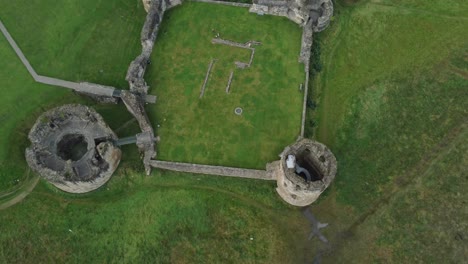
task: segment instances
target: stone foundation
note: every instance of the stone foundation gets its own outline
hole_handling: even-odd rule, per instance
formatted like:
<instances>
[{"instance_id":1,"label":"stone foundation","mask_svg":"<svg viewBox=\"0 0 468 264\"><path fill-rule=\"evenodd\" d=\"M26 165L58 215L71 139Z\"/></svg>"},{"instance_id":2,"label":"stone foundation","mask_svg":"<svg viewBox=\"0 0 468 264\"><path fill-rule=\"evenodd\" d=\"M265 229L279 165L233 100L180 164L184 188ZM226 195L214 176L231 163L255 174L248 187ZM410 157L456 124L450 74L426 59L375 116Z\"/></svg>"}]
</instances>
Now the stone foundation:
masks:
<instances>
[{"instance_id":1,"label":"stone foundation","mask_svg":"<svg viewBox=\"0 0 468 264\"><path fill-rule=\"evenodd\" d=\"M288 147L280 154L281 160L271 163L267 165L267 170L273 177L277 179L277 186L276 190L283 200L292 205L297 206L307 206L317 200L320 195L332 182L337 172L337 164L336 159L329 149L324 145L318 142L308 139L301 139L294 144ZM294 155L307 160L308 165L314 167L309 169L311 173L315 174L311 181L307 181L303 176L296 173L295 169L286 167L286 160L289 155Z\"/></svg>"},{"instance_id":2,"label":"stone foundation","mask_svg":"<svg viewBox=\"0 0 468 264\"><path fill-rule=\"evenodd\" d=\"M75 193L82 193L94 190L106 183L117 168L121 157L121 150L113 144L117 139L116 135L107 125L99 114L89 107L78 105L66 105L48 111L39 117L29 134L29 138L32 144L26 151L26 159L30 167L42 177L63 191Z\"/></svg>"}]
</instances>

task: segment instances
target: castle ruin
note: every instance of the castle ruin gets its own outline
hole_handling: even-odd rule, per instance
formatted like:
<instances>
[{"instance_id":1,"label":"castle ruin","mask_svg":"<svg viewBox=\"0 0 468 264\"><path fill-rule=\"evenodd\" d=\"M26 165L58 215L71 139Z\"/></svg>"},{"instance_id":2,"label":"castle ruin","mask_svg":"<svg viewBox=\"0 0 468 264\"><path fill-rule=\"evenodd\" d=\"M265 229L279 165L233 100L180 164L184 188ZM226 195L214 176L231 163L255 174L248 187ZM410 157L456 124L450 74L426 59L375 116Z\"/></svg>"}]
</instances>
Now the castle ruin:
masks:
<instances>
[{"instance_id":1,"label":"castle ruin","mask_svg":"<svg viewBox=\"0 0 468 264\"><path fill-rule=\"evenodd\" d=\"M277 192L284 201L295 206L306 206L315 201L334 179L337 169L337 162L330 150L322 144L304 137L305 103L308 87L308 77L313 32L323 31L329 24L333 11L332 0L287 0L283 1L255 0L252 5L204 0L198 1L220 4L226 4L243 7L248 7L250 12L260 15L274 15L287 17L303 28L301 51L298 60L305 65L306 78L301 133L297 142L287 147L280 155L280 160L266 165L266 170L254 170L239 168L159 161L156 160L156 139L153 128L145 110L145 103L156 103L156 98L148 94L148 86L144 77L165 11L177 5L182 4L181 0L143 0L144 7L148 13L140 37L142 48L141 54L130 64L126 77L129 84L129 90L119 90L94 84L81 83L77 84L42 76L37 76L13 40L9 40L17 53L31 73L35 80L77 90L101 102L123 102L127 109L135 118L142 131L131 140L125 138L122 144L136 143L143 157L146 174L150 174L152 168L165 169L186 172L239 177L277 181ZM30 167L44 178L63 191L74 193L82 193L94 190L105 184L117 168L121 155L117 136L105 123L100 115L91 108L80 105L67 105L47 111L37 121L28 136L32 144L26 151L26 159ZM100 88L104 93L96 93L93 88Z\"/></svg>"}]
</instances>

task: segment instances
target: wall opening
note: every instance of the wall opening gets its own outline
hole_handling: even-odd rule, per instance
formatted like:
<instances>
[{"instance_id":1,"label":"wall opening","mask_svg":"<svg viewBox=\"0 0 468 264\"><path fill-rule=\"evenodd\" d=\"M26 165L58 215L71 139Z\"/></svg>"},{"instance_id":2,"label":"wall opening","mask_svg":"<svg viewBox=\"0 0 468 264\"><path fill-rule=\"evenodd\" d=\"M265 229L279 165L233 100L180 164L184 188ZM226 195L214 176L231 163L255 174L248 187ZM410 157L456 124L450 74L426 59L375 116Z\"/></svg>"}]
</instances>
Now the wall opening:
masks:
<instances>
[{"instance_id":1,"label":"wall opening","mask_svg":"<svg viewBox=\"0 0 468 264\"><path fill-rule=\"evenodd\" d=\"M84 136L80 134L67 134L61 138L57 145L57 155L64 160L68 160L77 161L81 159L85 155L87 151L88 144Z\"/></svg>"}]
</instances>

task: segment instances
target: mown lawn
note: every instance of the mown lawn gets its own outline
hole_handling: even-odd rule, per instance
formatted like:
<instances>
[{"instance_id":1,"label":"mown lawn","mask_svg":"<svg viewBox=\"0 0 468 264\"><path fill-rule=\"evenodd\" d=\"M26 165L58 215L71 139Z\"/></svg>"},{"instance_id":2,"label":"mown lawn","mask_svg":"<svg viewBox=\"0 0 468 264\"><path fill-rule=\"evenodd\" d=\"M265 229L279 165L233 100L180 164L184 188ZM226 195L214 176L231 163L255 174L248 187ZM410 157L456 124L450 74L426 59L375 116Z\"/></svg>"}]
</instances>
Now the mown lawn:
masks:
<instances>
[{"instance_id":1,"label":"mown lawn","mask_svg":"<svg viewBox=\"0 0 468 264\"><path fill-rule=\"evenodd\" d=\"M349 5L345 1L337 2L334 24L327 31L318 35L322 49L323 70L315 78L312 89L313 96L318 106L315 113L309 113L317 125L314 137L328 145L336 155L338 162L338 173L331 192L314 208L335 224L326 232L334 238L332 251L326 259L332 263L352 260L357 263L374 262L462 262L466 257L466 242L459 236L465 236L467 211L464 204L468 197L462 189L467 187L466 171L467 153L462 145L467 141L468 77L468 30L466 26L468 9L465 1L389 1L360 1Z\"/></svg>"},{"instance_id":2,"label":"mown lawn","mask_svg":"<svg viewBox=\"0 0 468 264\"><path fill-rule=\"evenodd\" d=\"M275 160L284 147L295 141L300 131L302 100L303 93L299 91L299 85L305 81L304 66L297 61L300 49L301 31L297 25L283 18L250 14L249 9L189 2L168 12L163 23L152 57L152 63L146 78L151 88L150 92L158 97L157 105L147 107L154 125L161 141L158 145L158 159L251 168L265 168L266 163ZM221 38L243 43L251 40L263 42L257 47L251 68L241 70L235 68L234 61L249 62L250 51L222 45L210 44L215 35L212 31L219 32ZM204 97L199 98L202 85L211 59L217 59L209 79ZM231 71L235 71L230 94L224 93ZM243 108L242 116L235 115L233 110L237 107Z\"/></svg>"},{"instance_id":3,"label":"mown lawn","mask_svg":"<svg viewBox=\"0 0 468 264\"><path fill-rule=\"evenodd\" d=\"M0 212L0 263L194 263L297 263L305 257L303 243L306 238L305 221L298 211L282 203L276 195L273 182L232 179L155 171L151 178L144 175L139 155L135 146L125 146L121 167L107 185L95 192L84 195L64 194L42 180L22 202ZM141 1L64 1L59 4L53 1L0 1L0 17L39 74L75 81L87 81L125 87L125 72L130 61L140 52L139 33L144 17ZM26 181L29 171L24 160L24 150L29 144L26 135L38 116L47 109L67 103L81 103L94 107L120 137L136 134L139 128L123 105L99 105L64 89L35 84L4 38L0 35L0 88L2 92L0 114L0 207L12 197L8 194Z\"/></svg>"}]
</instances>

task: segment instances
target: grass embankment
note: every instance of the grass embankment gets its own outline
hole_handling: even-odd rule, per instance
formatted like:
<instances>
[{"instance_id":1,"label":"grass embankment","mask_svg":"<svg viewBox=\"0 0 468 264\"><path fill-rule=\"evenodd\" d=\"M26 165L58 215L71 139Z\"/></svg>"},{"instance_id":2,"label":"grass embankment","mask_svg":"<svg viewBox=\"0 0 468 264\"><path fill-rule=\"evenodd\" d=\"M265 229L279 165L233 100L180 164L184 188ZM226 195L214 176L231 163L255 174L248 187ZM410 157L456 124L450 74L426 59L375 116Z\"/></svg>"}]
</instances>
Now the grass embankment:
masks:
<instances>
[{"instance_id":1,"label":"grass embankment","mask_svg":"<svg viewBox=\"0 0 468 264\"><path fill-rule=\"evenodd\" d=\"M464 233L467 214L463 201L467 199L465 169L467 162L466 149L459 145L467 142L466 121L468 105L468 30L466 26L468 7L464 1L410 1L365 1L349 6L338 3L334 24L320 36L324 69L313 81L313 95L318 104L316 115L316 138L329 146L337 157L339 166L337 178L330 194L315 208L335 223L327 233L334 238L334 256L330 261L353 260L357 262L389 261L394 262L461 262L466 256Z\"/></svg>"},{"instance_id":2,"label":"grass embankment","mask_svg":"<svg viewBox=\"0 0 468 264\"><path fill-rule=\"evenodd\" d=\"M191 262L218 263L238 262L253 263L296 263L303 257L300 242L305 239L304 220L298 211L288 207L276 197L273 182L232 179L183 174L155 172L152 178L144 176L139 156L134 146L124 147L123 161L120 168L107 185L95 192L84 195L65 194L43 181L21 203L0 212L0 263L79 263L86 262L169 263L187 263ZM68 1L58 4L54 1L0 1L0 17L39 74L75 81L87 81L124 87L125 71L130 61L140 52L139 33L145 16L140 1ZM44 111L52 107L68 103L83 103L94 107L119 136L127 136L140 131L123 105L99 105L63 89L34 83L4 38L0 36L0 88L2 92L0 115L2 119L0 145L0 192L4 193L24 183L28 171L23 150L29 145L27 134L37 117Z\"/></svg>"},{"instance_id":3,"label":"grass embankment","mask_svg":"<svg viewBox=\"0 0 468 264\"><path fill-rule=\"evenodd\" d=\"M156 133L162 138L158 146L160 159L218 165L255 168L265 168L266 163L275 160L285 146L295 141L300 131L302 100L303 93L299 91L299 86L305 80L304 66L297 61L300 49L301 31L295 24L284 18L254 15L242 8L189 2L168 12L163 23L153 54L152 64L147 74L147 79L153 93L158 97L158 103L148 107L153 124L160 125ZM256 46L255 56L251 68L240 70L235 67L234 61L249 62L250 51L229 46L212 44L211 40L215 37L213 30L220 33L221 38L242 43L252 40L262 42L261 46ZM217 59L213 67L203 98L199 98L202 85L211 59ZM231 71L235 71L230 94L224 93ZM243 116L234 115L235 107L243 107Z\"/></svg>"}]
</instances>

